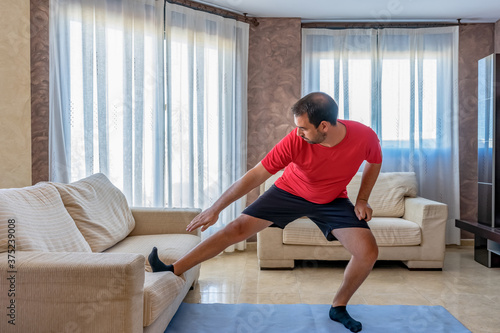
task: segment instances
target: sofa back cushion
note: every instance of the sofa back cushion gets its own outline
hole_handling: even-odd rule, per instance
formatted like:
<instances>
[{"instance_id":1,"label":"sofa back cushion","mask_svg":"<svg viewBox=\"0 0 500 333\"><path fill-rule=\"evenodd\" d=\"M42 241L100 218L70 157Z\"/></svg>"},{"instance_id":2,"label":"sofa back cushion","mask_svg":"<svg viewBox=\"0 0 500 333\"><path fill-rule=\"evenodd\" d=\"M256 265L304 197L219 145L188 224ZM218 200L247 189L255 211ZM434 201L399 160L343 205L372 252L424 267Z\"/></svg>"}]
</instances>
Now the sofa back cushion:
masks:
<instances>
[{"instance_id":1,"label":"sofa back cushion","mask_svg":"<svg viewBox=\"0 0 500 333\"><path fill-rule=\"evenodd\" d=\"M77 228L73 220L66 210L59 194L55 187L48 183L40 183L34 186L17 189L0 189L0 252L5 252L9 249L14 249L8 245L15 246L15 251L73 252L91 252L91 248Z\"/></svg>"},{"instance_id":2,"label":"sofa back cushion","mask_svg":"<svg viewBox=\"0 0 500 333\"><path fill-rule=\"evenodd\" d=\"M416 197L417 193L417 183L415 174L412 172L388 172L386 173L380 173L369 198L369 203L373 210L373 217L402 217L404 214L404 201L405 197ZM360 187L362 174L358 172L347 186L348 195L351 201L355 204Z\"/></svg>"},{"instance_id":3,"label":"sofa back cushion","mask_svg":"<svg viewBox=\"0 0 500 333\"><path fill-rule=\"evenodd\" d=\"M135 226L135 222L125 197L121 191L112 184L104 174L98 173L70 184L53 183L59 192L66 208L90 246L93 252L100 252L114 245L123 239L132 231Z\"/></svg>"}]
</instances>

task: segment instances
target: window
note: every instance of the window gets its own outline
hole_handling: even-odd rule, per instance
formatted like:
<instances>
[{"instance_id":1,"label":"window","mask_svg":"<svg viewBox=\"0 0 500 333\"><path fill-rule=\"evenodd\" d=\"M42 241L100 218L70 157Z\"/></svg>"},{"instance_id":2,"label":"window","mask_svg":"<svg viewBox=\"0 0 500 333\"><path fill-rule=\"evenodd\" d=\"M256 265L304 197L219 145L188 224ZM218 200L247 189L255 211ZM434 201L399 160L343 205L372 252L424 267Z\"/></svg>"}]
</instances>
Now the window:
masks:
<instances>
[{"instance_id":1,"label":"window","mask_svg":"<svg viewBox=\"0 0 500 333\"><path fill-rule=\"evenodd\" d=\"M346 57L344 52L333 53L323 52L315 57L319 67L319 90L329 94L339 103L339 118L355 120L375 128L380 137L384 147L404 147L408 148L411 140L429 147L437 147L437 121L439 117L437 113L438 100L437 95L438 73L436 53L419 60L420 68L415 58L412 62L407 52L402 52L391 52L383 59L379 59L370 52L363 52L355 53ZM377 119L380 119L381 127L377 127ZM374 70L380 63L379 71ZM419 130L410 130L411 126Z\"/></svg>"},{"instance_id":2,"label":"window","mask_svg":"<svg viewBox=\"0 0 500 333\"><path fill-rule=\"evenodd\" d=\"M454 226L454 219L459 217L458 128L458 91L457 87L458 67L458 27L440 28L408 29L302 29L302 95L315 91L323 91L330 94L339 104L339 118L358 121L374 129L380 138L383 155L382 172L414 172L417 178L420 196L449 204L448 242L456 243L460 233Z\"/></svg>"},{"instance_id":3,"label":"window","mask_svg":"<svg viewBox=\"0 0 500 333\"><path fill-rule=\"evenodd\" d=\"M97 172L105 173L114 184L124 192L130 206L190 207L206 208L233 182L242 176L246 168L246 82L248 43L248 24L158 1L148 0L128 2L78 0L59 0L51 9L51 88L50 181L72 182ZM229 221L244 202L240 201L225 211L221 219Z\"/></svg>"}]
</instances>

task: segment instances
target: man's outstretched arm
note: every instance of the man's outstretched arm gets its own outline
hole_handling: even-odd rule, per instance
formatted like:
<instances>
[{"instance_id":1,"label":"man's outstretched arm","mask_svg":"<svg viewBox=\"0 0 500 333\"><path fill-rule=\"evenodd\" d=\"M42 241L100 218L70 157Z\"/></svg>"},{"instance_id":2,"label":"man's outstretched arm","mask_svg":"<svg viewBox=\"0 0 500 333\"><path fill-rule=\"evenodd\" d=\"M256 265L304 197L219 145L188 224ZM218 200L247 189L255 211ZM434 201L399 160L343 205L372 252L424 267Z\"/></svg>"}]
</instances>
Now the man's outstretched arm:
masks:
<instances>
[{"instance_id":1,"label":"man's outstretched arm","mask_svg":"<svg viewBox=\"0 0 500 333\"><path fill-rule=\"evenodd\" d=\"M368 222L372 217L372 210L368 203L369 197L377 179L381 169L381 164L375 164L367 162L363 170L362 179L356 202L354 210L359 220L364 219Z\"/></svg>"},{"instance_id":2,"label":"man's outstretched arm","mask_svg":"<svg viewBox=\"0 0 500 333\"><path fill-rule=\"evenodd\" d=\"M220 212L232 203L245 195L271 177L272 174L267 171L260 162L255 167L250 170L242 177L227 189L221 196L212 206L205 210L193 219L186 229L188 231L193 231L200 227L202 227L201 231L205 231L209 227L217 222Z\"/></svg>"}]
</instances>

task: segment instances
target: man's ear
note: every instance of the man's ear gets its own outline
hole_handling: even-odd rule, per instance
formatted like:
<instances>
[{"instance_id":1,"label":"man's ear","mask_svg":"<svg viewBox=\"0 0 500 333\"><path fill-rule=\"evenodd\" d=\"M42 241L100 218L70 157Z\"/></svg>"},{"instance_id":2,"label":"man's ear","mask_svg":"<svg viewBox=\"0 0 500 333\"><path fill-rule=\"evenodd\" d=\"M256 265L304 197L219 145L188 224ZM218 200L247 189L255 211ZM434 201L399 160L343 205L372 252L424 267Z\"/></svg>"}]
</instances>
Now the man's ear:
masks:
<instances>
[{"instance_id":1,"label":"man's ear","mask_svg":"<svg viewBox=\"0 0 500 333\"><path fill-rule=\"evenodd\" d=\"M324 132L326 132L331 125L330 123L326 121L323 121L319 124L318 129L319 129Z\"/></svg>"}]
</instances>

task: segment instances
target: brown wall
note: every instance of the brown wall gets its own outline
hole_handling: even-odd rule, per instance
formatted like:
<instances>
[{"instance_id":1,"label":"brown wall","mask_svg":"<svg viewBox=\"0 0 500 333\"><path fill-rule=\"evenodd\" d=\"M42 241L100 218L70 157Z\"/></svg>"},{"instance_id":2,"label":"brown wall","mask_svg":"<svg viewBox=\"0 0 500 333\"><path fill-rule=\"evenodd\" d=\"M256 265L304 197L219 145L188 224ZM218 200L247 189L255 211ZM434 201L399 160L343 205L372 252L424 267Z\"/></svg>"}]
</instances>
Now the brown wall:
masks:
<instances>
[{"instance_id":1,"label":"brown wall","mask_svg":"<svg viewBox=\"0 0 500 333\"><path fill-rule=\"evenodd\" d=\"M49 145L48 141L49 131L49 0L31 0L31 15L30 19L31 33L31 89L32 93L31 100L31 124L32 168L32 178L33 184L49 179L49 166L48 162L49 154L48 150Z\"/></svg>"},{"instance_id":2,"label":"brown wall","mask_svg":"<svg viewBox=\"0 0 500 333\"><path fill-rule=\"evenodd\" d=\"M294 128L293 117L289 109L300 96L301 78L301 20L294 18L290 19L278 18L261 18L257 27L251 26L249 40L248 89L248 144L247 165L249 169L256 165L275 144ZM253 202L258 195L258 190L254 190L247 196L247 203Z\"/></svg>"},{"instance_id":3,"label":"brown wall","mask_svg":"<svg viewBox=\"0 0 500 333\"><path fill-rule=\"evenodd\" d=\"M477 103L478 99L477 94L477 88L478 84L477 75L477 64L478 60L494 52L494 36L495 24L473 24L460 26L459 45L459 120L460 118L459 129L460 173L460 181L461 200L460 204L461 218L465 220L473 221L477 221ZM462 232L462 238L473 238L472 234L466 232Z\"/></svg>"},{"instance_id":4,"label":"brown wall","mask_svg":"<svg viewBox=\"0 0 500 333\"><path fill-rule=\"evenodd\" d=\"M495 25L495 53L500 53L500 20L498 20Z\"/></svg>"}]
</instances>

